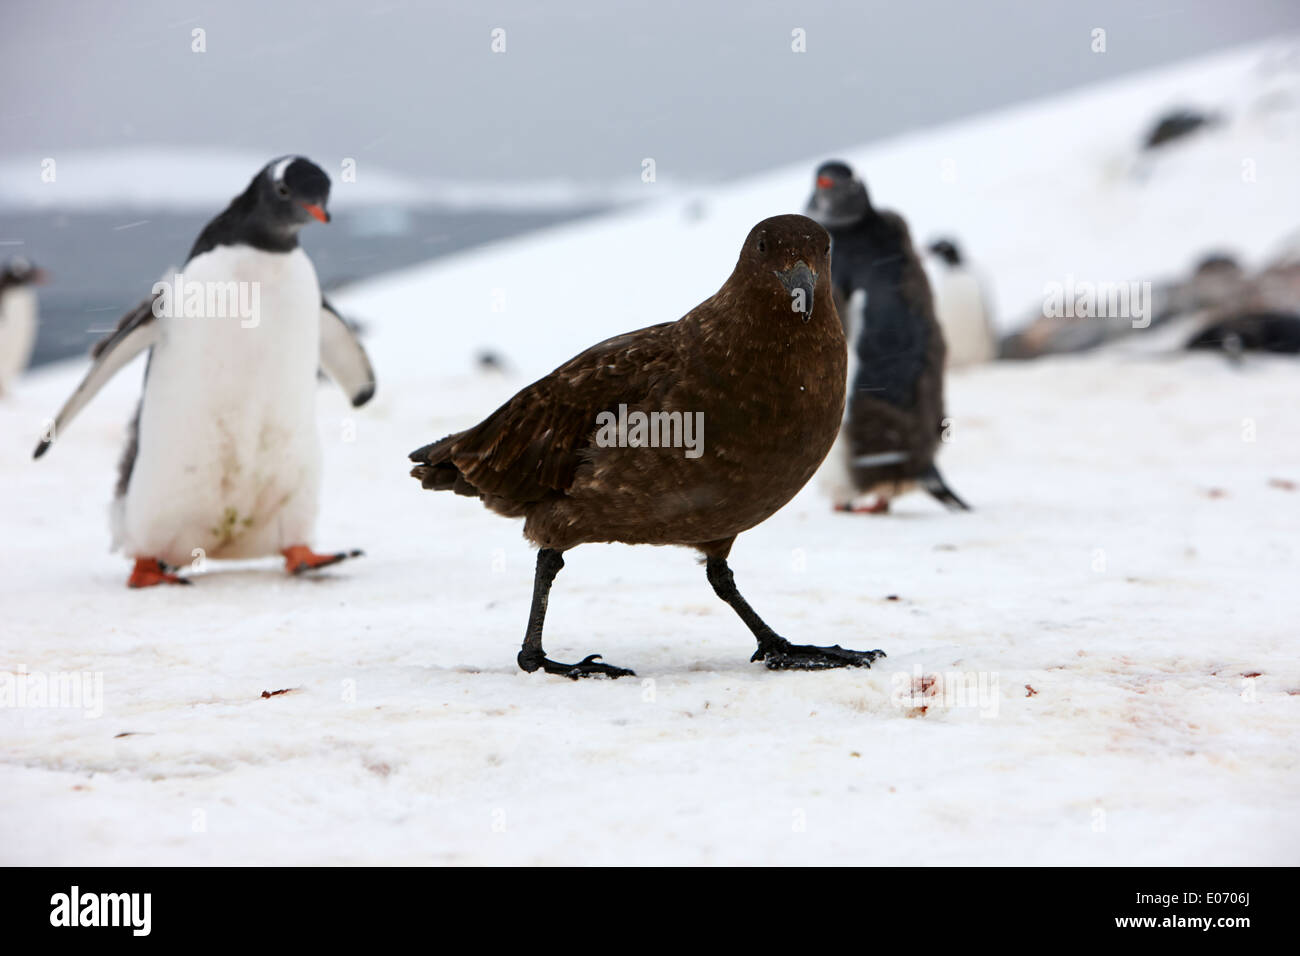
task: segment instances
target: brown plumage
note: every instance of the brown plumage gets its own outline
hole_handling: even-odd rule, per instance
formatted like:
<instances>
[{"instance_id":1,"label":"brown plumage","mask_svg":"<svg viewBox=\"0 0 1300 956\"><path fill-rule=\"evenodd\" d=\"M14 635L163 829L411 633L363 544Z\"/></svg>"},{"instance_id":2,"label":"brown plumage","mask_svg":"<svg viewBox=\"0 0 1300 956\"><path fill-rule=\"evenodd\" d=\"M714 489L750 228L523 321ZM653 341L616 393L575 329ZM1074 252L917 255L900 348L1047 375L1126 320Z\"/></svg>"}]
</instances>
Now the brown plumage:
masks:
<instances>
[{"instance_id":1,"label":"brown plumage","mask_svg":"<svg viewBox=\"0 0 1300 956\"><path fill-rule=\"evenodd\" d=\"M525 518L524 535L540 546L532 615L519 664L575 677L598 673L616 677L631 672L595 662L595 655L574 666L547 660L541 648L541 631L549 585L563 563L561 552L588 541L697 547L706 557L709 580L752 629L760 644L755 656L773 667L865 666L879 653L792 646L764 624L737 593L726 560L736 536L760 523L788 502L814 473L832 445L842 417L847 357L843 332L832 302L827 232L806 217L789 215L764 220L750 232L735 269L721 289L678 321L653 326L600 342L517 394L481 423L415 451L413 474L425 488L479 497L496 513ZM682 423L702 421L702 443L695 458L682 447L604 446L599 428L602 412L617 416L621 405L632 413L678 415Z\"/></svg>"}]
</instances>

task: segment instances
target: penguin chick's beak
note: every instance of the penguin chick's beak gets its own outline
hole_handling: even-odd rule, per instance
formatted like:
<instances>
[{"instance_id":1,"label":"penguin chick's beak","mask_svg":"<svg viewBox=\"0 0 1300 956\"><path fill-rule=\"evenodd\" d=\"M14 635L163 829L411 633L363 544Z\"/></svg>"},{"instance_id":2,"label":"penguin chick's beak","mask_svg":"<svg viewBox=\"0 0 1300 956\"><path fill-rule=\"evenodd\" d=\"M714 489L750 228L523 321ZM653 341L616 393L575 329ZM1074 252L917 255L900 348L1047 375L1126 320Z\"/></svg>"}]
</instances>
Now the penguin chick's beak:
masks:
<instances>
[{"instance_id":1,"label":"penguin chick's beak","mask_svg":"<svg viewBox=\"0 0 1300 956\"><path fill-rule=\"evenodd\" d=\"M791 311L802 312L804 322L809 321L813 314L815 285L817 276L804 261L800 260L789 269L775 272L791 298Z\"/></svg>"},{"instance_id":2,"label":"penguin chick's beak","mask_svg":"<svg viewBox=\"0 0 1300 956\"><path fill-rule=\"evenodd\" d=\"M303 203L303 208L319 221L323 223L329 223L331 220L330 214L320 205L307 203Z\"/></svg>"}]
</instances>

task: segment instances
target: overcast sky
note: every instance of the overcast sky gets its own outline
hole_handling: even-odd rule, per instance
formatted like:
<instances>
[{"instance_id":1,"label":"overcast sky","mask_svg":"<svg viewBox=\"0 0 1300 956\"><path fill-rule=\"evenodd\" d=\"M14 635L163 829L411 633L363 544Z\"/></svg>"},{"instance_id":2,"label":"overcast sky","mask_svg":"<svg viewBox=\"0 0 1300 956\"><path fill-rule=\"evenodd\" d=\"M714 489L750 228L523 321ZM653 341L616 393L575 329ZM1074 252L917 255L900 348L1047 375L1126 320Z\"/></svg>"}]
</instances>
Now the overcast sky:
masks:
<instances>
[{"instance_id":1,"label":"overcast sky","mask_svg":"<svg viewBox=\"0 0 1300 956\"><path fill-rule=\"evenodd\" d=\"M327 159L351 155L417 177L523 180L556 177L610 181L639 176L642 157L655 157L660 173L697 181L727 178L898 132L1219 49L1300 30L1298 0L1026 0L843 2L536 0L424 3L395 0L135 0L6 0L0 54L5 95L0 152L58 156L58 149L156 144L250 148L271 155L292 151ZM1098 26L1107 30L1107 52L1092 53L1089 33ZM806 53L791 52L792 30L806 30ZM505 53L491 52L493 28L505 29ZM193 29L205 30L206 53L191 52Z\"/></svg>"}]
</instances>

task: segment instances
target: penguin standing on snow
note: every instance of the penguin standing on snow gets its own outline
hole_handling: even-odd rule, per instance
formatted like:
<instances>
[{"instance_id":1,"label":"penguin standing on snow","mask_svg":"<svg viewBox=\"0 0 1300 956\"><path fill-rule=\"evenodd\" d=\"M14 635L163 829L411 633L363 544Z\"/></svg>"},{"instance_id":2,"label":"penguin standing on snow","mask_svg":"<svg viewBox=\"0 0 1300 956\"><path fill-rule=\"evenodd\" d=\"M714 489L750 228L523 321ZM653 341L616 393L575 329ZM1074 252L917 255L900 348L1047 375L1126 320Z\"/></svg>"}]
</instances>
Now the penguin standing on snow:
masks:
<instances>
[{"instance_id":1,"label":"penguin standing on snow","mask_svg":"<svg viewBox=\"0 0 1300 956\"><path fill-rule=\"evenodd\" d=\"M936 316L942 331L947 351L946 368L957 368L989 362L996 358L998 347L997 335L992 325L992 312L983 283L967 264L954 241L944 238L931 243L927 248L931 255L928 270L933 291Z\"/></svg>"},{"instance_id":2,"label":"penguin standing on snow","mask_svg":"<svg viewBox=\"0 0 1300 956\"><path fill-rule=\"evenodd\" d=\"M46 277L44 272L21 257L16 257L8 262L0 273L0 396L4 395L10 386L27 367L35 343L37 324L37 303L33 285L43 283Z\"/></svg>"},{"instance_id":3,"label":"penguin standing on snow","mask_svg":"<svg viewBox=\"0 0 1300 956\"><path fill-rule=\"evenodd\" d=\"M312 220L328 223L329 177L304 157L290 156L271 161L199 235L182 270L162 283L92 350L93 365L34 452L39 458L99 389L134 356L149 350L142 396L121 463L112 514L114 546L136 560L129 587L190 582L169 572L200 557L219 559L283 555L288 573L297 574L359 555L359 551L317 554L310 547L318 505L321 453L315 410L317 370L323 368L360 407L373 395L375 384L369 360L350 327L323 299L315 268L298 243L298 232Z\"/></svg>"},{"instance_id":4,"label":"penguin standing on snow","mask_svg":"<svg viewBox=\"0 0 1300 956\"><path fill-rule=\"evenodd\" d=\"M933 463L944 427L943 376L946 346L935 316L929 285L902 216L873 208L864 185L844 162L830 161L819 167L806 214L823 225L832 236L832 285L850 344L851 372L844 424L832 466L839 469L832 488L836 510L876 513L888 512L891 499L919 485L948 508L970 510L947 486ZM861 309L850 309L851 301L862 301ZM875 499L869 504L857 504L867 496Z\"/></svg>"}]
</instances>

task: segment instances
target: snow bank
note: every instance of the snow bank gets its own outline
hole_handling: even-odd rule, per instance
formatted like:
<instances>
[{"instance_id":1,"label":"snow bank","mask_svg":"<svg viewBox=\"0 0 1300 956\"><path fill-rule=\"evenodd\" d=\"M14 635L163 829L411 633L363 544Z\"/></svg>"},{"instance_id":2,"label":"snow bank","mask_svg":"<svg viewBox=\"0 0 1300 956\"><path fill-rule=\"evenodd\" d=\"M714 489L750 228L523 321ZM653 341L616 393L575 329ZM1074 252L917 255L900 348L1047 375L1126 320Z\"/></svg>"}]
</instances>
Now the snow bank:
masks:
<instances>
[{"instance_id":1,"label":"snow bank","mask_svg":"<svg viewBox=\"0 0 1300 956\"><path fill-rule=\"evenodd\" d=\"M115 149L63 150L11 155L0 161L0 209L118 210L123 208L207 210L220 207L245 188L255 172L277 154L205 147L134 146ZM367 157L336 157L307 153L330 174L334 184L332 203L357 206L395 204L463 209L500 209L516 211L583 208L643 198L636 189L557 180L506 183L410 178L382 168Z\"/></svg>"}]
</instances>

